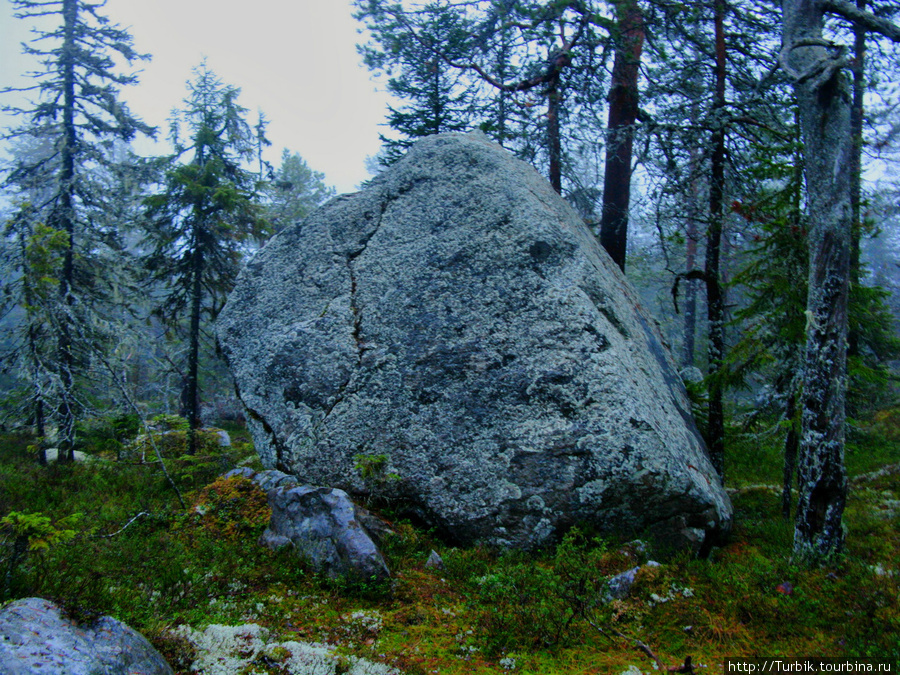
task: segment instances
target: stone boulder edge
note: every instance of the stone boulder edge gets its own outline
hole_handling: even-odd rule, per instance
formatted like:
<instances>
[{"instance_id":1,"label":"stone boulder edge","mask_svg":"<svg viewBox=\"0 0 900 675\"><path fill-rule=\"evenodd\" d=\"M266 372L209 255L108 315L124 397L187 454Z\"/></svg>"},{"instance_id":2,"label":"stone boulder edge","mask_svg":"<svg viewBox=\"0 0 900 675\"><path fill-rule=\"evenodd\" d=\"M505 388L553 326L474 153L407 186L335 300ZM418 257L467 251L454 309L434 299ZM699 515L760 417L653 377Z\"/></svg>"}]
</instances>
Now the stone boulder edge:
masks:
<instances>
[{"instance_id":1,"label":"stone boulder edge","mask_svg":"<svg viewBox=\"0 0 900 675\"><path fill-rule=\"evenodd\" d=\"M63 616L55 604L40 598L27 598L10 602L0 610L0 673L7 675L32 675L37 672L51 675L174 675L173 671L158 651L140 634L121 622L106 615L92 624L79 626Z\"/></svg>"},{"instance_id":2,"label":"stone boulder edge","mask_svg":"<svg viewBox=\"0 0 900 675\"><path fill-rule=\"evenodd\" d=\"M301 477L304 482L338 487L352 494L369 494L374 487L355 470L358 455L387 455L389 471L399 475L390 495L410 502L414 513L458 542L530 548L550 542L572 523L587 523L603 531L648 532L670 545L704 549L730 528L732 509L693 421L684 387L656 324L642 307L634 290L575 213L532 168L478 134L447 134L420 139L406 156L358 193L335 198L302 222L283 230L248 263L218 320L218 330L263 464Z\"/></svg>"}]
</instances>

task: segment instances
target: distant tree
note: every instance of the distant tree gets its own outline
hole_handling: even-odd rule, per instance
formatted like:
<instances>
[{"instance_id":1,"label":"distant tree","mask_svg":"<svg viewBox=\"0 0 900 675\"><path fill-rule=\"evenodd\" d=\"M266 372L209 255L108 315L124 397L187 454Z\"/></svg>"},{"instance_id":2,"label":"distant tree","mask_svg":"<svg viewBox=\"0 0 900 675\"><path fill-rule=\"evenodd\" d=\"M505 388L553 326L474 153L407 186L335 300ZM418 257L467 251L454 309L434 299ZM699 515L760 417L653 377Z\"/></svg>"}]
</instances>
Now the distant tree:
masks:
<instances>
[{"instance_id":1,"label":"distant tree","mask_svg":"<svg viewBox=\"0 0 900 675\"><path fill-rule=\"evenodd\" d=\"M481 128L528 161L542 164L555 191L562 193L567 130L581 134L580 124L565 125L571 110L582 111L579 122L593 129L593 104L600 96L597 85L604 73L598 57L601 42L594 32L597 25L608 31L613 24L592 8L593 3L571 2L541 3L523 0L494 0L484 3L438 4L410 3L409 7L380 0L356 0L357 18L365 23L377 44L361 47L365 54L384 54L385 60L368 58L367 62L374 70L386 70L389 65L421 53L425 72L442 72L456 84L449 90L467 96L468 126ZM566 94L577 89L570 85L569 78L578 78L577 95L567 106ZM545 106L545 114L534 114L535 106ZM397 91L398 95L417 95L413 92ZM423 133L437 133L433 128Z\"/></svg>"},{"instance_id":2,"label":"distant tree","mask_svg":"<svg viewBox=\"0 0 900 675\"><path fill-rule=\"evenodd\" d=\"M386 72L389 76L386 88L395 97L404 101L403 106L388 106L387 123L400 137L380 136L385 152L383 160L387 165L397 161L417 138L438 133L468 130L472 121L473 105L472 92L467 91L462 72L448 65L442 55L453 58L465 53L471 37L464 20L456 13L434 4L424 7L417 18L417 31L411 32L405 19L379 1L357 2L357 18L366 22L376 41L358 47L367 66L372 70Z\"/></svg>"},{"instance_id":3,"label":"distant tree","mask_svg":"<svg viewBox=\"0 0 900 675\"><path fill-rule=\"evenodd\" d=\"M152 134L154 130L132 115L118 97L119 87L137 82L135 76L116 72L116 58L129 62L149 58L133 50L131 36L99 13L100 5L79 0L11 0L18 19L54 18L60 23L53 30L36 30L37 37L24 47L25 53L40 58L41 69L32 75L37 82L28 88L3 90L36 93L38 97L26 107L5 107L26 120L8 134L6 138L28 139L51 149L46 153L18 153L2 184L28 206L17 216L19 225L35 232L39 223L53 232L63 232L67 243L51 276L58 288L50 325L54 333L55 357L44 362L53 366L53 392L41 400L53 403L53 416L59 427L60 457L72 460L76 421L84 398L77 393L79 376L84 373L98 337L89 331L99 324L89 316L104 303L103 293L110 286L102 281L103 264L97 258L107 259L122 247L117 227L104 216L108 206L107 192L97 181L117 162L109 144L117 140L128 143L137 133Z\"/></svg>"},{"instance_id":4,"label":"distant tree","mask_svg":"<svg viewBox=\"0 0 900 675\"><path fill-rule=\"evenodd\" d=\"M774 408L778 424L784 431L784 453L782 500L782 512L785 519L790 517L792 488L799 446L799 414L802 389L802 356L805 337L805 311L808 277L808 224L802 210L804 160L798 125L794 124L786 140L770 133L755 145L755 157L743 176L757 187L732 204L732 210L743 218L742 230L748 243L732 283L745 295L745 304L735 312L735 323L740 326L739 336L724 360L725 368L721 374L722 388L749 386L754 378L766 383L759 396L764 404L756 413Z\"/></svg>"},{"instance_id":5,"label":"distant tree","mask_svg":"<svg viewBox=\"0 0 900 675\"><path fill-rule=\"evenodd\" d=\"M311 170L299 154L284 149L282 153L281 164L265 187L266 201L266 216L270 223L273 232L281 231L284 227L302 220L314 209L335 195L334 188L327 186L324 181L324 174Z\"/></svg>"},{"instance_id":6,"label":"distant tree","mask_svg":"<svg viewBox=\"0 0 900 675\"><path fill-rule=\"evenodd\" d=\"M247 245L266 236L270 229L260 206L257 175L245 167L252 161L259 146L259 139L246 121L246 110L236 102L241 90L222 83L204 63L195 69L195 78L187 84L189 95L171 123L171 140L176 150L165 176L163 191L146 199L147 230L146 241L150 248L145 262L151 278L162 297L156 311L169 325L177 327L187 321L188 352L182 399L183 412L190 424L190 453L196 450L196 430L200 425L199 398L200 391L199 374L200 345L203 319L214 320L233 286Z\"/></svg>"}]
</instances>

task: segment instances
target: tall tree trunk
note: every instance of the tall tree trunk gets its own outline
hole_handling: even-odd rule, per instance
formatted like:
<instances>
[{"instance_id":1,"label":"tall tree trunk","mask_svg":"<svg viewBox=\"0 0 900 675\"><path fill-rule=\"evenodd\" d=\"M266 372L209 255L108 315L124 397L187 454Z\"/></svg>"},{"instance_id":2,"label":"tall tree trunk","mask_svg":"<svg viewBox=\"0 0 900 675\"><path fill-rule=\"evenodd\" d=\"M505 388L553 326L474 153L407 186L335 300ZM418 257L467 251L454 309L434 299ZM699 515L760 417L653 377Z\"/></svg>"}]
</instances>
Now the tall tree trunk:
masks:
<instances>
[{"instance_id":1,"label":"tall tree trunk","mask_svg":"<svg viewBox=\"0 0 900 675\"><path fill-rule=\"evenodd\" d=\"M724 300L721 281L720 259L724 214L725 158L725 131L724 120L726 73L726 52L724 36L724 0L715 0L714 8L715 46L715 97L713 107L714 130L712 136L711 178L709 193L710 220L707 232L705 270L709 340L708 351L708 372L711 377L709 389L707 442L712 463L720 477L724 480L725 470L725 453L723 391L718 376L721 369L725 353L725 319Z\"/></svg>"},{"instance_id":2,"label":"tall tree trunk","mask_svg":"<svg viewBox=\"0 0 900 675\"><path fill-rule=\"evenodd\" d=\"M549 178L551 185L556 192L561 194L562 190L561 181L561 145L559 113L560 109L559 74L558 71L548 83L546 93L548 100L547 125L547 139L549 159Z\"/></svg>"},{"instance_id":3,"label":"tall tree trunk","mask_svg":"<svg viewBox=\"0 0 900 675\"><path fill-rule=\"evenodd\" d=\"M860 283L860 245L862 230L862 161L865 79L866 30L859 26L854 26L854 53L852 102L850 123L853 142L850 171L851 191L851 238L850 261L850 284L853 289ZM848 354L852 356L857 355L859 350L859 330L854 326L849 324L848 343ZM867 0L856 0L856 7L865 11Z\"/></svg>"},{"instance_id":4,"label":"tall tree trunk","mask_svg":"<svg viewBox=\"0 0 900 675\"><path fill-rule=\"evenodd\" d=\"M627 245L627 236L631 181L634 128L638 113L639 93L638 84L640 63L644 39L643 16L637 0L620 0L616 5L618 17L616 48L609 97L608 131L604 175L604 183L600 230L600 243L618 266L624 271Z\"/></svg>"},{"instance_id":5,"label":"tall tree trunk","mask_svg":"<svg viewBox=\"0 0 900 675\"><path fill-rule=\"evenodd\" d=\"M78 7L77 0L63 0L64 37L60 58L62 65L64 85L63 113L62 117L63 131L61 154L60 192L59 199L53 210L53 227L68 233L68 243L64 255L59 287L60 303L58 334L60 393L61 400L58 408L59 422L59 444L58 461L74 461L75 411L74 380L75 360L73 350L72 323L71 313L74 303L72 291L74 280L74 234L75 228L74 199L75 152L77 141L75 122L75 75L74 71L75 31Z\"/></svg>"},{"instance_id":6,"label":"tall tree trunk","mask_svg":"<svg viewBox=\"0 0 900 675\"><path fill-rule=\"evenodd\" d=\"M822 562L841 552L843 545L842 517L847 495L847 478L844 465L848 288L849 284L852 216L850 170L853 147L850 93L838 59L822 41L823 7L813 0L784 0L782 65L795 82L805 154L806 182L810 223L810 270L807 306L807 340L804 360L800 452L798 484L799 495L794 534L794 556L797 561Z\"/></svg>"},{"instance_id":7,"label":"tall tree trunk","mask_svg":"<svg viewBox=\"0 0 900 675\"><path fill-rule=\"evenodd\" d=\"M204 262L201 242L202 230L198 225L195 245L192 257L192 279L188 366L185 401L187 408L187 417L189 424L188 454L195 455L197 448L197 430L200 426L199 395L199 353L200 325L202 305L202 275Z\"/></svg>"},{"instance_id":8,"label":"tall tree trunk","mask_svg":"<svg viewBox=\"0 0 900 675\"><path fill-rule=\"evenodd\" d=\"M797 470L797 459L800 441L800 420L798 415L802 385L797 376L797 369L792 362L789 366L790 371L786 376L788 383L785 416L788 426L784 442L784 453L782 499L782 515L785 520L790 520L792 501L792 483ZM791 217L793 226L798 233L803 231L802 205L803 201L803 177L804 157L800 119L798 106L794 105L795 146L793 162L793 191L791 203Z\"/></svg>"}]
</instances>

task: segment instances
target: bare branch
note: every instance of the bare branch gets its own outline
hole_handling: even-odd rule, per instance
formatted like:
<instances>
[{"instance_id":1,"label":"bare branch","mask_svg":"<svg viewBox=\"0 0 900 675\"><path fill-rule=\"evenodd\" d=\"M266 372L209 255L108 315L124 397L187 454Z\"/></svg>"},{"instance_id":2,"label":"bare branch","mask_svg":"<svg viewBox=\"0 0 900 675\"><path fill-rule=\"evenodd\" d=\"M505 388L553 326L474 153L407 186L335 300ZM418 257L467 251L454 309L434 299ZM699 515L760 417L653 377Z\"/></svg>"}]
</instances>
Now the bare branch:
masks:
<instances>
[{"instance_id":1,"label":"bare branch","mask_svg":"<svg viewBox=\"0 0 900 675\"><path fill-rule=\"evenodd\" d=\"M886 19L877 16L870 12L860 9L846 0L822 0L822 7L828 12L839 16L869 31L877 33L895 42L900 42L900 26Z\"/></svg>"},{"instance_id":2,"label":"bare branch","mask_svg":"<svg viewBox=\"0 0 900 675\"><path fill-rule=\"evenodd\" d=\"M655 653L644 642L637 638L630 637L626 635L614 628L608 626L606 631L604 627L587 617L586 617L589 624L602 635L610 639L609 633L621 639L632 643L638 650L642 652L654 661L659 671L664 672L673 670L666 667Z\"/></svg>"},{"instance_id":3,"label":"bare branch","mask_svg":"<svg viewBox=\"0 0 900 675\"><path fill-rule=\"evenodd\" d=\"M779 64L784 71L797 85L811 80L814 88L821 87L840 69L849 65L850 61L846 56L846 48L831 41L820 38L809 37L796 40L784 46L778 56ZM789 61L791 51L802 47L820 47L831 50L833 53L817 59L802 71L795 69Z\"/></svg>"},{"instance_id":4,"label":"bare branch","mask_svg":"<svg viewBox=\"0 0 900 675\"><path fill-rule=\"evenodd\" d=\"M125 530L139 518L150 515L150 513L142 511L129 520L124 526L115 532L105 535L99 535L98 538L111 538L119 534Z\"/></svg>"}]
</instances>

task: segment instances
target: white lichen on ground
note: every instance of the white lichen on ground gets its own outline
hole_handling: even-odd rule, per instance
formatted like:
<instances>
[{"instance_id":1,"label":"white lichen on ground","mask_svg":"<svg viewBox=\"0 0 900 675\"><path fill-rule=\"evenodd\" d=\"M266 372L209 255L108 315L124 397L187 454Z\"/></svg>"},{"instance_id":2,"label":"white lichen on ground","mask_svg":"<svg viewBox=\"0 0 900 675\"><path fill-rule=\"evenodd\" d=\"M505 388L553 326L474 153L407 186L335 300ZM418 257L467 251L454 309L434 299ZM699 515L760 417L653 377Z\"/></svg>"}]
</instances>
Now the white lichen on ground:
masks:
<instances>
[{"instance_id":1,"label":"white lichen on ground","mask_svg":"<svg viewBox=\"0 0 900 675\"><path fill-rule=\"evenodd\" d=\"M627 669L621 672L620 675L643 675L643 673L640 669L633 665L630 665Z\"/></svg>"},{"instance_id":2,"label":"white lichen on ground","mask_svg":"<svg viewBox=\"0 0 900 675\"><path fill-rule=\"evenodd\" d=\"M387 665L352 656L338 655L333 645L322 643L312 643L274 640L269 630L252 622L237 626L211 625L202 630L196 630L187 625L180 626L171 632L186 639L194 646L197 656L190 669L200 675L230 675L237 673L266 675L265 664L277 663L280 673L291 675L335 675L339 672L351 675L403 675L400 671Z\"/></svg>"}]
</instances>

